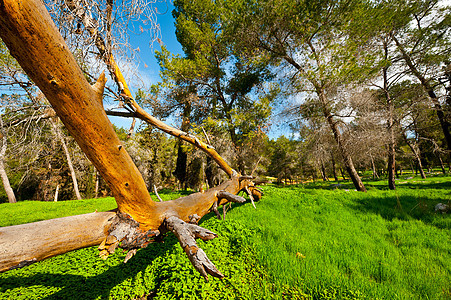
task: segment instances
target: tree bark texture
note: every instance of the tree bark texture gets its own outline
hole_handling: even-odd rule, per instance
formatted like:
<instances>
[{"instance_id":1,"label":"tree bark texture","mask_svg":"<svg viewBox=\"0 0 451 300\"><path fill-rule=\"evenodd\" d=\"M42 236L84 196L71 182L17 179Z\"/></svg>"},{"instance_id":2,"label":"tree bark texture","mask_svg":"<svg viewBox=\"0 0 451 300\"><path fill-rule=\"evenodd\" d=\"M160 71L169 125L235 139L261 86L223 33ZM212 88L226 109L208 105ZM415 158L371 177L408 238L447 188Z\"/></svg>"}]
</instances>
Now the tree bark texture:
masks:
<instances>
[{"instance_id":1,"label":"tree bark texture","mask_svg":"<svg viewBox=\"0 0 451 300\"><path fill-rule=\"evenodd\" d=\"M102 102L103 88L106 80L103 74L95 85L90 86L51 19L44 5L39 1L15 1L5 0L1 2L0 33L2 39L24 70L37 85L48 99L55 111L88 158L92 161L112 190L120 211L127 211L133 218L147 227L156 226L163 220L153 220L152 208L154 204L148 193L144 182L138 170L123 147L104 111ZM140 207L146 207L150 208L146 214Z\"/></svg>"},{"instance_id":2,"label":"tree bark texture","mask_svg":"<svg viewBox=\"0 0 451 300\"><path fill-rule=\"evenodd\" d=\"M395 146L394 123L393 119L394 109L394 105L388 90L388 67L383 67L383 80L384 90L383 90L386 100L386 104L388 115L387 119L388 143L388 164L387 168L388 176L388 181L389 189L392 190L396 189L395 180L396 161L395 154ZM388 56L388 50L386 42L384 45L385 55L386 60Z\"/></svg>"},{"instance_id":3,"label":"tree bark texture","mask_svg":"<svg viewBox=\"0 0 451 300\"><path fill-rule=\"evenodd\" d=\"M95 212L93 213L43 221L32 223L0 228L0 272L22 267L43 259L85 247L97 245L104 239L108 233L108 228L116 214L113 212Z\"/></svg>"},{"instance_id":4,"label":"tree bark texture","mask_svg":"<svg viewBox=\"0 0 451 300\"><path fill-rule=\"evenodd\" d=\"M16 203L17 201L13 190L11 186L4 166L3 159L0 158L0 177L2 181L8 200L9 203Z\"/></svg>"},{"instance_id":5,"label":"tree bark texture","mask_svg":"<svg viewBox=\"0 0 451 300\"><path fill-rule=\"evenodd\" d=\"M418 166L420 174L420 175L424 180L426 177L426 176L424 172L421 160L420 150L409 142L405 133L403 133L403 137L406 143L409 147L411 149L412 153L414 156Z\"/></svg>"}]
</instances>

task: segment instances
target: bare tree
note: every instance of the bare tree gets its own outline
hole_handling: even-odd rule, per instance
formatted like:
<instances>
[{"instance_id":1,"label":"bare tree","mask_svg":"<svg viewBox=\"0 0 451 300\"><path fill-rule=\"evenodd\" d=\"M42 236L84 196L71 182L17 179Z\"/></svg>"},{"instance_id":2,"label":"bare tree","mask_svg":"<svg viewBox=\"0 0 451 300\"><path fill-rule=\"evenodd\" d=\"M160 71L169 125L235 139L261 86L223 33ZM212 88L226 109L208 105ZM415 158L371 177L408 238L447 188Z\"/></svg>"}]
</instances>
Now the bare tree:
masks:
<instances>
[{"instance_id":1,"label":"bare tree","mask_svg":"<svg viewBox=\"0 0 451 300\"><path fill-rule=\"evenodd\" d=\"M8 202L11 203L17 203L16 198L13 189L12 189L6 172L4 163L6 154L7 146L7 137L5 133L4 134L3 120L1 114L0 116L0 138L1 142L0 155L0 177L2 181L3 185L4 188L8 198Z\"/></svg>"},{"instance_id":2,"label":"bare tree","mask_svg":"<svg viewBox=\"0 0 451 300\"><path fill-rule=\"evenodd\" d=\"M58 123L58 120L51 120L51 126L52 126L55 137L60 141L63 149L70 172L76 197L78 200L82 199L81 195L80 194L78 186L78 182L72 161L66 141L63 133Z\"/></svg>"}]
</instances>

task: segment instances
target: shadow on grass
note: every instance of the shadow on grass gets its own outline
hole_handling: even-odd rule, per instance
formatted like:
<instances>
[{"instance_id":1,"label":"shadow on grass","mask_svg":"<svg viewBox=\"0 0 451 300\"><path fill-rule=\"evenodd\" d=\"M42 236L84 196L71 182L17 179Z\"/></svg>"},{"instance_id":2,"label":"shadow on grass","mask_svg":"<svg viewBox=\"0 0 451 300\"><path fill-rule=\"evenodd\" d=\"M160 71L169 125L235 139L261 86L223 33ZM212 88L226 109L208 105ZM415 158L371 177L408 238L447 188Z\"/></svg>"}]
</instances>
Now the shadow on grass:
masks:
<instances>
[{"instance_id":1,"label":"shadow on grass","mask_svg":"<svg viewBox=\"0 0 451 300\"><path fill-rule=\"evenodd\" d=\"M107 270L100 274L91 276L87 275L61 274L31 271L33 275L13 276L6 278L0 278L0 293L10 289L25 288L34 286L55 287L62 289L48 296L40 297L40 299L54 300L59 299L108 299L112 289L126 280L132 278L136 278L138 273L144 273L149 264L157 258L167 255L178 242L174 235L170 233L164 239L164 243L158 243L150 244L147 248L139 250L134 257L125 264L121 264L109 267ZM152 291L148 291L151 295L156 292L163 281L168 278L159 274L155 274L155 287ZM200 224L208 219L217 217L213 213L209 213L202 218ZM82 261L78 264L85 269L86 262ZM18 294L17 297L25 295ZM122 251L120 248L115 251ZM14 295L11 299L15 299Z\"/></svg>"},{"instance_id":2,"label":"shadow on grass","mask_svg":"<svg viewBox=\"0 0 451 300\"><path fill-rule=\"evenodd\" d=\"M418 177L413 178L409 177L409 179L403 178L398 178L394 181L397 188L422 189L440 189L447 190L451 191L451 177L446 177L447 180L443 180L444 176L432 176L425 179ZM339 181L321 181L311 182L304 184L292 185L296 187L301 187L301 186L305 189L319 189L332 190L336 189L345 190L356 190L351 180L341 180ZM364 184L367 189L389 190L388 185L387 179L379 179L375 180L368 180L364 181ZM277 185L275 186L283 187L283 185Z\"/></svg>"},{"instance_id":3,"label":"shadow on grass","mask_svg":"<svg viewBox=\"0 0 451 300\"><path fill-rule=\"evenodd\" d=\"M353 201L350 207L362 212L369 212L378 214L385 218L390 220L394 218L405 219L413 218L416 219L424 219L430 217L436 217L437 215L434 210L435 205L440 201L445 202L443 199L432 197L421 196L417 198L410 195L385 195L382 197L367 197Z\"/></svg>"},{"instance_id":4,"label":"shadow on grass","mask_svg":"<svg viewBox=\"0 0 451 300\"><path fill-rule=\"evenodd\" d=\"M385 219L390 221L394 219L407 220L420 220L425 223L443 229L451 229L451 218L449 214L443 214L435 212L435 206L439 203L450 204L451 198L451 180L447 180L431 178L427 180L423 180L419 177L412 180L397 180L397 189L392 191L384 184L384 180L364 182L370 193L350 193L348 197L351 201L345 200L342 204L360 213L365 213L379 215ZM302 188L303 191L315 196L318 190L328 190L332 193L334 190L347 191L355 191L352 182L340 181L339 183L333 182L317 182L283 187L290 189L295 189Z\"/></svg>"},{"instance_id":5,"label":"shadow on grass","mask_svg":"<svg viewBox=\"0 0 451 300\"><path fill-rule=\"evenodd\" d=\"M100 275L90 276L67 274L39 273L26 277L18 276L14 276L0 280L0 285L2 290L12 289L22 287L28 287L36 285L41 285L51 287L58 287L63 288L51 295L46 296L40 299L95 299L99 297L102 299L108 299L111 290L117 285L128 279L136 276L139 272L143 272L151 261L160 256L164 256L177 242L176 238L164 239L168 242L150 245L148 248L139 250L135 256L126 264L122 264L111 267ZM164 279L159 277L159 282ZM81 266L85 262L80 262Z\"/></svg>"}]
</instances>

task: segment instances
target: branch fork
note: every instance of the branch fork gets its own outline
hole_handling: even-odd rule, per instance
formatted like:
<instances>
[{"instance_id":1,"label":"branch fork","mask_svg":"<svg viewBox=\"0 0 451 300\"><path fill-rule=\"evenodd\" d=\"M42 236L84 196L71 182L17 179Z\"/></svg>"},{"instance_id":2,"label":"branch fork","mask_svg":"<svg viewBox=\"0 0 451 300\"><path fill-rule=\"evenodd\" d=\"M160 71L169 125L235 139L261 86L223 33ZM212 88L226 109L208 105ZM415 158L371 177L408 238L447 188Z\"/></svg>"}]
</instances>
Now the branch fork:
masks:
<instances>
[{"instance_id":1,"label":"branch fork","mask_svg":"<svg viewBox=\"0 0 451 300\"><path fill-rule=\"evenodd\" d=\"M135 254L137 249L146 247L156 239L161 233L157 230L142 231L139 227L140 224L127 214L118 212L115 217L108 231L109 233L99 246L98 249L100 250L99 254L102 259L107 259L109 255L115 252L116 248L120 247L125 250L129 250L125 259L124 264Z\"/></svg>"}]
</instances>

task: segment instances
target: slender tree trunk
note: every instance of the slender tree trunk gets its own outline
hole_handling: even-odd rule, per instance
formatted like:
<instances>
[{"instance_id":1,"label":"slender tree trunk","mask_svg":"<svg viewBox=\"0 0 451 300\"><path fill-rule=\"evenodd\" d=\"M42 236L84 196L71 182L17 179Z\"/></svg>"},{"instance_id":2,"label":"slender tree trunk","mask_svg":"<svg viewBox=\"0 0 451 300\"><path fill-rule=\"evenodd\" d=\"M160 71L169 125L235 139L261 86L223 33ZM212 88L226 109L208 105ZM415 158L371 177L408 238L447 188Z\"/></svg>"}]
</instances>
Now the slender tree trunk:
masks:
<instances>
[{"instance_id":1,"label":"slender tree trunk","mask_svg":"<svg viewBox=\"0 0 451 300\"><path fill-rule=\"evenodd\" d=\"M446 175L446 170L442 159L440 153L437 153L437 156L439 160L440 165L442 172L442 173Z\"/></svg>"},{"instance_id":2,"label":"slender tree trunk","mask_svg":"<svg viewBox=\"0 0 451 300\"><path fill-rule=\"evenodd\" d=\"M4 160L0 159L0 177L2 181L8 200L9 203L16 203L17 201L13 190L11 187L6 171L4 167L3 161Z\"/></svg>"},{"instance_id":3,"label":"slender tree trunk","mask_svg":"<svg viewBox=\"0 0 451 300\"><path fill-rule=\"evenodd\" d=\"M340 168L340 172L342 176L343 180L346 180L345 173L343 169L344 168Z\"/></svg>"},{"instance_id":4,"label":"slender tree trunk","mask_svg":"<svg viewBox=\"0 0 451 300\"><path fill-rule=\"evenodd\" d=\"M387 168L388 176L388 181L389 189L393 190L396 189L395 180L396 159L395 158L395 145L394 126L393 117L394 109L394 105L389 93L388 88L388 79L387 75L388 71L388 67L383 67L384 92L386 99L388 115L387 123L387 127L389 139L388 144L388 164ZM386 58L388 54L387 44L384 44Z\"/></svg>"},{"instance_id":5,"label":"slender tree trunk","mask_svg":"<svg viewBox=\"0 0 451 300\"><path fill-rule=\"evenodd\" d=\"M99 191L100 185L100 175L96 168L95 171L95 190L94 197L97 198L98 198Z\"/></svg>"},{"instance_id":6,"label":"slender tree trunk","mask_svg":"<svg viewBox=\"0 0 451 300\"><path fill-rule=\"evenodd\" d=\"M209 157L206 158L205 174L206 180L209 187L211 187L215 186L214 173L213 168L214 170L213 164L213 160Z\"/></svg>"},{"instance_id":7,"label":"slender tree trunk","mask_svg":"<svg viewBox=\"0 0 451 300\"><path fill-rule=\"evenodd\" d=\"M410 164L412 172L412 176L416 175L415 168L412 160L410 160Z\"/></svg>"},{"instance_id":8,"label":"slender tree trunk","mask_svg":"<svg viewBox=\"0 0 451 300\"><path fill-rule=\"evenodd\" d=\"M415 147L408 141L407 137L404 132L403 135L404 139L414 155L415 158L418 166L421 177L421 178L425 179L426 177L423 168L421 160L420 150Z\"/></svg>"},{"instance_id":9,"label":"slender tree trunk","mask_svg":"<svg viewBox=\"0 0 451 300\"><path fill-rule=\"evenodd\" d=\"M323 108L323 112L326 119L333 133L343 160L346 169L357 191L366 192L366 189L357 172L355 168L351 157L343 142L343 139L338 127L337 123L334 119L330 111L327 107L327 101L323 91L321 89L317 89L318 95L322 104Z\"/></svg>"},{"instance_id":10,"label":"slender tree trunk","mask_svg":"<svg viewBox=\"0 0 451 300\"><path fill-rule=\"evenodd\" d=\"M78 182L71 158L64 135L59 127L57 123L58 120L52 120L52 126L54 130L55 135L57 138L61 143L63 150L65 154L67 163L69 168L73 184L75 194L77 199L81 201L82 198L79 191Z\"/></svg>"},{"instance_id":11,"label":"slender tree trunk","mask_svg":"<svg viewBox=\"0 0 451 300\"><path fill-rule=\"evenodd\" d=\"M375 166L374 160L372 155L370 155L371 161L372 170L373 176L373 180L378 179L379 179L379 174L378 176L377 170Z\"/></svg>"},{"instance_id":12,"label":"slender tree trunk","mask_svg":"<svg viewBox=\"0 0 451 300\"><path fill-rule=\"evenodd\" d=\"M176 168L173 173L179 181L180 185L182 189L186 189L187 161L187 153L186 149L183 145L183 141L178 139L177 146L178 149L177 152ZM184 106L182 123L181 130L184 132L188 133L190 125L191 105L187 100Z\"/></svg>"},{"instance_id":13,"label":"slender tree trunk","mask_svg":"<svg viewBox=\"0 0 451 300\"><path fill-rule=\"evenodd\" d=\"M2 181L4 189L6 193L8 200L9 203L16 203L17 201L13 190L10 184L10 182L5 169L4 162L5 157L7 148L7 139L6 135L3 134L3 121L1 115L0 117L0 138L1 142L0 155L0 177Z\"/></svg>"},{"instance_id":14,"label":"slender tree trunk","mask_svg":"<svg viewBox=\"0 0 451 300\"><path fill-rule=\"evenodd\" d=\"M334 156L332 152L331 153L331 160L333 175L335 181L338 182L338 179L336 169Z\"/></svg>"},{"instance_id":15,"label":"slender tree trunk","mask_svg":"<svg viewBox=\"0 0 451 300\"><path fill-rule=\"evenodd\" d=\"M58 201L58 197L60 185L58 183L55 191L54 200L54 202L57 202Z\"/></svg>"},{"instance_id":16,"label":"slender tree trunk","mask_svg":"<svg viewBox=\"0 0 451 300\"><path fill-rule=\"evenodd\" d=\"M321 173L323 181L329 181L328 177L327 179L326 170L324 164L321 159Z\"/></svg>"}]
</instances>

